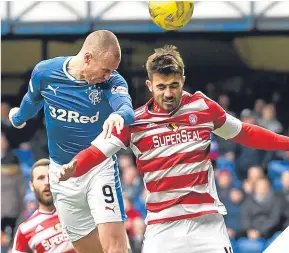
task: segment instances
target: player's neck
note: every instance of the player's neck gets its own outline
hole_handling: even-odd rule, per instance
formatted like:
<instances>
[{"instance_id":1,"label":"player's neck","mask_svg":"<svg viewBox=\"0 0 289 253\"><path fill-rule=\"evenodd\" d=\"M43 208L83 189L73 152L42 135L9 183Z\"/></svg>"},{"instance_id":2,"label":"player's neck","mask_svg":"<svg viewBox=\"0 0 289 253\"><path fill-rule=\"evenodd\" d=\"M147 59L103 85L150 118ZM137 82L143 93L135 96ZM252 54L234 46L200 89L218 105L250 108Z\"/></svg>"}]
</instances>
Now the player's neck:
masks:
<instances>
[{"instance_id":1,"label":"player's neck","mask_svg":"<svg viewBox=\"0 0 289 253\"><path fill-rule=\"evenodd\" d=\"M152 111L155 113L168 113L168 112L164 110L164 109L160 107L158 103L154 100L153 101Z\"/></svg>"},{"instance_id":2,"label":"player's neck","mask_svg":"<svg viewBox=\"0 0 289 253\"><path fill-rule=\"evenodd\" d=\"M55 206L53 205L44 205L40 203L39 202L39 206L38 210L41 212L46 213L51 212L55 210Z\"/></svg>"},{"instance_id":3,"label":"player's neck","mask_svg":"<svg viewBox=\"0 0 289 253\"><path fill-rule=\"evenodd\" d=\"M74 56L69 60L69 61L67 65L67 72L77 80L85 80L84 77L81 72L82 64L80 60L79 59L78 55Z\"/></svg>"}]
</instances>

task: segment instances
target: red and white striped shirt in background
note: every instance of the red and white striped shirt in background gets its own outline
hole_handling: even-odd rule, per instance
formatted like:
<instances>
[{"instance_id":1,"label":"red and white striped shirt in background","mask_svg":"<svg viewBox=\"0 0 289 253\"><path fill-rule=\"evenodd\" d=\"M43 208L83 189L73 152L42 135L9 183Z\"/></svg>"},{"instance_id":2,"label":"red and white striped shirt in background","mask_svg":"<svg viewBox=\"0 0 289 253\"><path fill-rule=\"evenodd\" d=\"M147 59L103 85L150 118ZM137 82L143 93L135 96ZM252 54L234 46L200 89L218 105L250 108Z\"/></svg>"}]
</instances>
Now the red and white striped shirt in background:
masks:
<instances>
[{"instance_id":1,"label":"red and white striped shirt in background","mask_svg":"<svg viewBox=\"0 0 289 253\"><path fill-rule=\"evenodd\" d=\"M13 248L12 253L26 253L30 252L37 253L76 253L72 245L69 241L67 234L61 229L61 225L59 219L55 210L52 212L41 212L38 210L36 210L33 215L19 226L17 232L15 236Z\"/></svg>"},{"instance_id":2,"label":"red and white striped shirt in background","mask_svg":"<svg viewBox=\"0 0 289 253\"><path fill-rule=\"evenodd\" d=\"M136 157L138 169L143 178L148 194L146 205L148 212L146 220L147 224L151 224L177 220L197 217L205 214L216 213L227 214L224 206L219 200L216 189L213 169L209 157L211 132L213 132L226 139L233 138L241 131L242 125L241 121L229 115L215 102L206 97L203 93L197 92L193 95L183 91L181 103L176 110L168 114L151 112L148 108L153 103L153 99L135 111L136 119L134 124L124 129L120 135L115 134L109 139L104 139L101 134L91 143L104 154L109 157L120 149L130 146Z\"/></svg>"}]
</instances>

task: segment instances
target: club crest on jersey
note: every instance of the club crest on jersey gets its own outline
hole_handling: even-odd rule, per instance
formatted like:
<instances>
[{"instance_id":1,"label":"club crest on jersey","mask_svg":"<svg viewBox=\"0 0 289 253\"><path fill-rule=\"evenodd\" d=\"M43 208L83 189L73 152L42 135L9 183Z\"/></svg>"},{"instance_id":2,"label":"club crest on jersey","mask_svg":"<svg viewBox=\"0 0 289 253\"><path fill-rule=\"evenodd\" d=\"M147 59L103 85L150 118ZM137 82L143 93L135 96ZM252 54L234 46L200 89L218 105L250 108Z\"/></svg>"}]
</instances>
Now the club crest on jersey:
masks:
<instances>
[{"instance_id":1,"label":"club crest on jersey","mask_svg":"<svg viewBox=\"0 0 289 253\"><path fill-rule=\"evenodd\" d=\"M179 125L178 127L176 123L169 123L167 126L168 128L174 132L177 132L178 128L179 130Z\"/></svg>"},{"instance_id":2,"label":"club crest on jersey","mask_svg":"<svg viewBox=\"0 0 289 253\"><path fill-rule=\"evenodd\" d=\"M195 114L191 114L189 117L189 119L192 125L196 125L198 120L196 115Z\"/></svg>"},{"instance_id":3,"label":"club crest on jersey","mask_svg":"<svg viewBox=\"0 0 289 253\"><path fill-rule=\"evenodd\" d=\"M101 101L101 94L99 90L97 89L91 89L91 88L90 86L89 96L88 96L90 100L93 105L96 105L96 103L100 103Z\"/></svg>"}]
</instances>

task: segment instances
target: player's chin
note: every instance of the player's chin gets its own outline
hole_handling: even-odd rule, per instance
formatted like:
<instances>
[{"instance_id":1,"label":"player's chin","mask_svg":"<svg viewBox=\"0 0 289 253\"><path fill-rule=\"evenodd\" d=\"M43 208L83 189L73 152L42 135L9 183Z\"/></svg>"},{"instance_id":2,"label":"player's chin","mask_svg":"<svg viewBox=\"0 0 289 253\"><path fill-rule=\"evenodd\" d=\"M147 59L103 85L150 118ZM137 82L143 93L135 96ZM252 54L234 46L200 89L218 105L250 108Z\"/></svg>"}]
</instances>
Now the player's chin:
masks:
<instances>
[{"instance_id":1,"label":"player's chin","mask_svg":"<svg viewBox=\"0 0 289 253\"><path fill-rule=\"evenodd\" d=\"M42 196L42 200L45 202L49 202L53 201L52 193L50 191L48 192L44 192Z\"/></svg>"},{"instance_id":2,"label":"player's chin","mask_svg":"<svg viewBox=\"0 0 289 253\"><path fill-rule=\"evenodd\" d=\"M104 79L98 79L94 82L97 83L102 83L106 80Z\"/></svg>"},{"instance_id":3,"label":"player's chin","mask_svg":"<svg viewBox=\"0 0 289 253\"><path fill-rule=\"evenodd\" d=\"M163 109L168 112L170 112L176 109L176 103L174 102L164 102L163 105Z\"/></svg>"},{"instance_id":4,"label":"player's chin","mask_svg":"<svg viewBox=\"0 0 289 253\"><path fill-rule=\"evenodd\" d=\"M44 205L49 206L53 205L53 200L52 195L51 197L46 197L41 199L43 200L41 201Z\"/></svg>"}]
</instances>

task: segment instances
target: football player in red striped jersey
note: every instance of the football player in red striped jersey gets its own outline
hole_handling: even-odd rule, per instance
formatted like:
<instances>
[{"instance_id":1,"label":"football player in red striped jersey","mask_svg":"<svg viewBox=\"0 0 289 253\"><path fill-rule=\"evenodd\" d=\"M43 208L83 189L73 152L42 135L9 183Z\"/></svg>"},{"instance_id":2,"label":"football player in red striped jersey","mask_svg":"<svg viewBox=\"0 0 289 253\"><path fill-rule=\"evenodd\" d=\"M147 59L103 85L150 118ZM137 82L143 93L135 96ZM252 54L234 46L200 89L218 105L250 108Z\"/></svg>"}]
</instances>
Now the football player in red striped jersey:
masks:
<instances>
[{"instance_id":1,"label":"football player in red striped jersey","mask_svg":"<svg viewBox=\"0 0 289 253\"><path fill-rule=\"evenodd\" d=\"M72 245L69 241L67 234L62 230L60 222L54 207L48 179L48 173L49 159L41 159L34 164L31 170L31 174L30 189L34 192L39 204L39 208L23 223L19 226L15 238L12 253L26 253L30 252L37 253L52 252L75 253Z\"/></svg>"},{"instance_id":2,"label":"football player in red striped jersey","mask_svg":"<svg viewBox=\"0 0 289 253\"><path fill-rule=\"evenodd\" d=\"M276 150L289 150L289 138L272 132L258 126L244 123L227 113L221 106L200 92L192 94L183 91L184 79L184 62L174 46L165 46L164 48L156 49L154 54L149 57L146 66L149 79L146 83L153 96L146 104L135 111L136 119L135 123L128 127L124 128L121 134L116 133L109 139L105 139L103 133L95 139L90 147L80 152L70 163L63 166L59 180L65 180L71 177L80 177L89 171L102 169L101 164L122 148L130 147L136 156L138 170L142 176L148 193L146 204L148 213L146 219L147 226L144 244L143 253L156 253L160 252L173 253L202 253L206 252L215 253L233 253L223 217L226 213L225 207L219 200L216 189L213 168L209 156L211 137L211 132L225 139L230 139L249 147L259 149L271 151Z\"/></svg>"}]
</instances>

